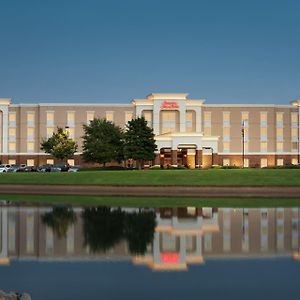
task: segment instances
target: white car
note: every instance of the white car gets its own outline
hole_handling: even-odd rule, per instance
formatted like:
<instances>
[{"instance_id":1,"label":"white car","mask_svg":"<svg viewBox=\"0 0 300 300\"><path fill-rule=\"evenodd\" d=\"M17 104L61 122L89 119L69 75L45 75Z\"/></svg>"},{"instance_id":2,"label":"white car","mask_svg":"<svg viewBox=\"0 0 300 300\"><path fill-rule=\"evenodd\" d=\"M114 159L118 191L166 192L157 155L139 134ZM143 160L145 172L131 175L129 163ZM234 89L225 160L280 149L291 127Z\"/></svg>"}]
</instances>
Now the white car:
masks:
<instances>
[{"instance_id":1,"label":"white car","mask_svg":"<svg viewBox=\"0 0 300 300\"><path fill-rule=\"evenodd\" d=\"M0 167L0 173L8 172L8 171L11 167L11 165L9 164L1 164Z\"/></svg>"}]
</instances>

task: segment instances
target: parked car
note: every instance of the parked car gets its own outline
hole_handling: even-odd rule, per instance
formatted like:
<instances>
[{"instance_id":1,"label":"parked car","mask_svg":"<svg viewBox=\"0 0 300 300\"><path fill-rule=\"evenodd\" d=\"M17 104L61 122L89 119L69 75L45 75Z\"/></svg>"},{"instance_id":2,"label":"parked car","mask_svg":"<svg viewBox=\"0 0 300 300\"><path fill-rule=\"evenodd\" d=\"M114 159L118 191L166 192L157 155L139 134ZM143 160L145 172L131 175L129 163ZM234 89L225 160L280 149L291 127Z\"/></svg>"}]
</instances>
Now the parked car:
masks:
<instances>
[{"instance_id":1,"label":"parked car","mask_svg":"<svg viewBox=\"0 0 300 300\"><path fill-rule=\"evenodd\" d=\"M80 167L78 166L70 166L70 169L69 167L68 172L78 172Z\"/></svg>"},{"instance_id":2,"label":"parked car","mask_svg":"<svg viewBox=\"0 0 300 300\"><path fill-rule=\"evenodd\" d=\"M8 171L11 167L11 165L9 164L1 164L0 167L0 173L3 173L8 172Z\"/></svg>"},{"instance_id":3,"label":"parked car","mask_svg":"<svg viewBox=\"0 0 300 300\"><path fill-rule=\"evenodd\" d=\"M66 164L54 164L51 168L51 172L67 172L69 170L70 166Z\"/></svg>"},{"instance_id":4,"label":"parked car","mask_svg":"<svg viewBox=\"0 0 300 300\"><path fill-rule=\"evenodd\" d=\"M32 166L28 166L24 168L23 171L24 172L37 172L38 171L37 168L36 168Z\"/></svg>"},{"instance_id":5,"label":"parked car","mask_svg":"<svg viewBox=\"0 0 300 300\"><path fill-rule=\"evenodd\" d=\"M13 164L8 171L9 172L22 172L26 166L25 164L19 164L21 165L17 164Z\"/></svg>"},{"instance_id":6,"label":"parked car","mask_svg":"<svg viewBox=\"0 0 300 300\"><path fill-rule=\"evenodd\" d=\"M47 172L51 172L51 168L54 166L50 164L46 164L44 165L43 165L38 168L38 172L44 173Z\"/></svg>"}]
</instances>

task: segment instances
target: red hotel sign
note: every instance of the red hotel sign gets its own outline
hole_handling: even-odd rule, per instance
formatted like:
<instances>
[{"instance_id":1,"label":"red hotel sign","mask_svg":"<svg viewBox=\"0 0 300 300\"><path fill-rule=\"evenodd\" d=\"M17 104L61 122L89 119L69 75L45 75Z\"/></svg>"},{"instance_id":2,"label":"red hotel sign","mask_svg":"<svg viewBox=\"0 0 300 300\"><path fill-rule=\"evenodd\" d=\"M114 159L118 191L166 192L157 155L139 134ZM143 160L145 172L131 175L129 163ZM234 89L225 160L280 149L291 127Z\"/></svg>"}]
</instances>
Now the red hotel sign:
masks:
<instances>
[{"instance_id":1,"label":"red hotel sign","mask_svg":"<svg viewBox=\"0 0 300 300\"><path fill-rule=\"evenodd\" d=\"M179 104L178 106L177 102L173 101L163 101L162 104L161 108L164 109L172 109L179 108Z\"/></svg>"}]
</instances>

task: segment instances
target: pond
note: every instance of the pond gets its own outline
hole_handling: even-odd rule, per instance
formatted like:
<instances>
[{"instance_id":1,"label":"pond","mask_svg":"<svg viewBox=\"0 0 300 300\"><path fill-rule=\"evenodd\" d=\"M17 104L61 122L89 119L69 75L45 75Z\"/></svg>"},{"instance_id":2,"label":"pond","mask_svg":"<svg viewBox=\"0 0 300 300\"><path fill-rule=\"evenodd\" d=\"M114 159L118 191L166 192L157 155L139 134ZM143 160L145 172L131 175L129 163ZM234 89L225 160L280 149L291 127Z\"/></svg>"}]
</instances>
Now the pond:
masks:
<instances>
[{"instance_id":1,"label":"pond","mask_svg":"<svg viewBox=\"0 0 300 300\"><path fill-rule=\"evenodd\" d=\"M187 299L195 298L210 299L279 299L299 296L300 261L299 249L300 243L300 207L254 208L187 207L169 208L133 208L94 206L70 206L60 205L50 206L12 203L0 204L0 290L27 293L34 299L52 300L97 299Z\"/></svg>"}]
</instances>

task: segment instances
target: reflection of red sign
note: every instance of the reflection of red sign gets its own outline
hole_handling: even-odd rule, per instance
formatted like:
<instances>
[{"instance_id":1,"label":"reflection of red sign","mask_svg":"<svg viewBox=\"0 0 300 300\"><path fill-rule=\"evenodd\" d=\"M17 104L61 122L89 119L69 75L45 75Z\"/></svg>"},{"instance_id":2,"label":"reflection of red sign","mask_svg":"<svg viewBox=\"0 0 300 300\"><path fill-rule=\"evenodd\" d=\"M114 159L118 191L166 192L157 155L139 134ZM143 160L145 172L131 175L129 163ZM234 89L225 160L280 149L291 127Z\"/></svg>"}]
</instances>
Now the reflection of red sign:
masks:
<instances>
[{"instance_id":1,"label":"reflection of red sign","mask_svg":"<svg viewBox=\"0 0 300 300\"><path fill-rule=\"evenodd\" d=\"M174 263L174 264L178 262L179 260L179 254L176 252L165 252L161 253L161 261L164 263Z\"/></svg>"},{"instance_id":2,"label":"reflection of red sign","mask_svg":"<svg viewBox=\"0 0 300 300\"><path fill-rule=\"evenodd\" d=\"M177 102L173 101L163 101L162 104L161 108L166 109L170 109L179 108L179 104L178 106Z\"/></svg>"}]
</instances>

